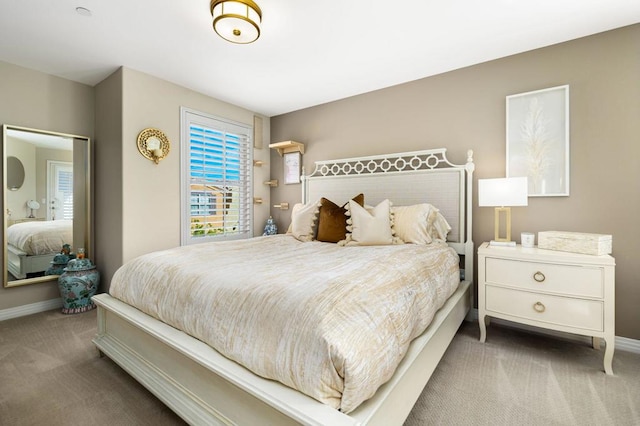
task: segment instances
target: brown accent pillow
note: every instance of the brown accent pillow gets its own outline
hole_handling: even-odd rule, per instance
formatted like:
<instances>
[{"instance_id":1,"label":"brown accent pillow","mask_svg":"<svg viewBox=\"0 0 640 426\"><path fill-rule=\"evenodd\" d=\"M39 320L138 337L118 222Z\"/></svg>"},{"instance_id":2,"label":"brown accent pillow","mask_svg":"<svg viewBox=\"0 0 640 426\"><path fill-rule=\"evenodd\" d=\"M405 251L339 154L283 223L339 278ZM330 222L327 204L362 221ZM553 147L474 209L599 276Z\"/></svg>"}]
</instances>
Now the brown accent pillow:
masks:
<instances>
[{"instance_id":1,"label":"brown accent pillow","mask_svg":"<svg viewBox=\"0 0 640 426\"><path fill-rule=\"evenodd\" d=\"M321 200L321 205L318 217L318 226L317 241L336 243L346 238L346 234L347 218L345 214L347 202L343 206L339 206L324 197ZM364 195L360 194L351 199L361 206L364 206Z\"/></svg>"}]
</instances>

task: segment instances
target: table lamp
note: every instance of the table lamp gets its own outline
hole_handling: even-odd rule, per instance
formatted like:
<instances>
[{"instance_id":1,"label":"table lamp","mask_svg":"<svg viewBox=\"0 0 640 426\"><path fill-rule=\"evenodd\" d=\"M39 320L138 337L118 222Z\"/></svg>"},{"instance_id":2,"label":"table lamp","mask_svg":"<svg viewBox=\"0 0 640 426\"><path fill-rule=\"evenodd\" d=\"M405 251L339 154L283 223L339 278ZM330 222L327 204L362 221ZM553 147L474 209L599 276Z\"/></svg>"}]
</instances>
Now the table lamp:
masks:
<instances>
[{"instance_id":1,"label":"table lamp","mask_svg":"<svg viewBox=\"0 0 640 426\"><path fill-rule=\"evenodd\" d=\"M495 207L495 236L489 245L506 246L515 246L515 242L511 240L511 206L528 206L528 186L527 177L512 177L513 178L478 179L479 207ZM500 234L501 226L501 216L505 217L505 234L502 238Z\"/></svg>"},{"instance_id":2,"label":"table lamp","mask_svg":"<svg viewBox=\"0 0 640 426\"><path fill-rule=\"evenodd\" d=\"M34 210L38 210L40 208L40 204L37 201L33 200L28 200L26 204L27 204L27 206L30 210L30 216L29 214L28 218L35 218L34 211Z\"/></svg>"}]
</instances>

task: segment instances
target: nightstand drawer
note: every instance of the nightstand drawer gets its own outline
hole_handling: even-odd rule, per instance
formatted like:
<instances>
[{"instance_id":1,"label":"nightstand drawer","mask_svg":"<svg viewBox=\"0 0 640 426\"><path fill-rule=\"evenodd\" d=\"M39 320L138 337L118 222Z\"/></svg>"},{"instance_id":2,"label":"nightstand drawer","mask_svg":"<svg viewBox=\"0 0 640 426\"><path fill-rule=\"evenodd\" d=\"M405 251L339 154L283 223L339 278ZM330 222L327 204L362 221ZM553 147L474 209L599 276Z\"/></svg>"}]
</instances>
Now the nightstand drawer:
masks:
<instances>
[{"instance_id":1,"label":"nightstand drawer","mask_svg":"<svg viewBox=\"0 0 640 426\"><path fill-rule=\"evenodd\" d=\"M604 331L603 316L603 302L599 301L579 299L541 294L487 285L486 290L486 309L489 315L493 312L544 323L570 327L574 327L586 330Z\"/></svg>"},{"instance_id":2,"label":"nightstand drawer","mask_svg":"<svg viewBox=\"0 0 640 426\"><path fill-rule=\"evenodd\" d=\"M531 290L566 295L597 298L602 298L604 293L603 282L603 268L553 264L486 257L485 280L488 285L492 283Z\"/></svg>"}]
</instances>

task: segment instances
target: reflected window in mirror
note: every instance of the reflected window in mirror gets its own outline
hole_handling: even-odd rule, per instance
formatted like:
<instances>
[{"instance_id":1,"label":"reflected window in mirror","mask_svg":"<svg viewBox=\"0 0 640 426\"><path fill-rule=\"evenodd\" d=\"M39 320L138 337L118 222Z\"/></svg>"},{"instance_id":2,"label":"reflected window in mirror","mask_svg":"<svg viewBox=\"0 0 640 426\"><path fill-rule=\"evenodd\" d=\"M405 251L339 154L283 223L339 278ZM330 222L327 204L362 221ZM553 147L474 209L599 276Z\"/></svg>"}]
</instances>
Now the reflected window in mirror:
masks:
<instances>
[{"instance_id":1,"label":"reflected window in mirror","mask_svg":"<svg viewBox=\"0 0 640 426\"><path fill-rule=\"evenodd\" d=\"M4 260L4 286L8 287L56 280L61 269L55 265L54 258L66 246L71 247L71 251L78 247L89 247L89 156L90 140L85 137L3 125L3 152L4 166L7 171L4 194L5 225L3 230ZM24 172L23 183L14 190L9 178L10 158L16 158L21 164Z\"/></svg>"}]
</instances>

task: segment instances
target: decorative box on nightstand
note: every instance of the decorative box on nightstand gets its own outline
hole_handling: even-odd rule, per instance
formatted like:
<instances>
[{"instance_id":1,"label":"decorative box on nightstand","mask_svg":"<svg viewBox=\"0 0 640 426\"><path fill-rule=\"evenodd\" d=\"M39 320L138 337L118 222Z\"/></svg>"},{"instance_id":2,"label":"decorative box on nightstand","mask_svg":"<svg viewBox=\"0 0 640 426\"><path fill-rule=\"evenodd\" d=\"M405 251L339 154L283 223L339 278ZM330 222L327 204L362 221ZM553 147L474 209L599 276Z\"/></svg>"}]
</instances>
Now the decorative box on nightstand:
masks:
<instances>
[{"instance_id":1,"label":"decorative box on nightstand","mask_svg":"<svg viewBox=\"0 0 640 426\"><path fill-rule=\"evenodd\" d=\"M604 370L608 374L613 374L612 363L615 344L615 259L608 255L597 256L532 248L493 247L484 242L478 250L478 306L481 343L486 340L486 316L493 317L538 327L593 337L594 347L598 347L600 337L605 340Z\"/></svg>"}]
</instances>

